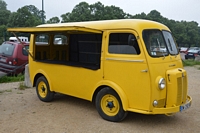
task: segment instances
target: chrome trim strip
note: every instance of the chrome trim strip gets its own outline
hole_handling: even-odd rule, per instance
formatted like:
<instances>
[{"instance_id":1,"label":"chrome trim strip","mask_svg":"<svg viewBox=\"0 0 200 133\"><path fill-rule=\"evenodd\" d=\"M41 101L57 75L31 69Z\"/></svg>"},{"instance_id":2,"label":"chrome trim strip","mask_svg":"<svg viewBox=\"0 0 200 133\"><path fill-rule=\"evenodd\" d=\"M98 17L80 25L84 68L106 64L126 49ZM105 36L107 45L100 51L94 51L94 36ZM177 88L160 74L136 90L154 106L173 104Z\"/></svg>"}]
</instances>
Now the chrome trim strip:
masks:
<instances>
[{"instance_id":1,"label":"chrome trim strip","mask_svg":"<svg viewBox=\"0 0 200 133\"><path fill-rule=\"evenodd\" d=\"M106 58L106 60L111 60L118 61L131 62L144 62L144 60L127 60L114 58Z\"/></svg>"}]
</instances>

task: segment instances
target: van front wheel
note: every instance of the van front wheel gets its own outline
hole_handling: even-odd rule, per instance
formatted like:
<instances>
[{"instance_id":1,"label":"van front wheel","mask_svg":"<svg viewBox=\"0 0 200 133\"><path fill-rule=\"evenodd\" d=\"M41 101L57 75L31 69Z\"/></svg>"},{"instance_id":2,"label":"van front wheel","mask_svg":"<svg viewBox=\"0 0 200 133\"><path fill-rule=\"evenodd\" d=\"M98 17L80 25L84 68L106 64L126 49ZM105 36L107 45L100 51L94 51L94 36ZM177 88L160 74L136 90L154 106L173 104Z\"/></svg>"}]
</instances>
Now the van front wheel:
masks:
<instances>
[{"instance_id":1,"label":"van front wheel","mask_svg":"<svg viewBox=\"0 0 200 133\"><path fill-rule=\"evenodd\" d=\"M108 87L106 87L104 88L97 93L95 104L98 112L102 118L109 121L116 122L123 120L126 117L127 113L127 112L123 110L122 104L120 99L117 93L112 89Z\"/></svg>"},{"instance_id":2,"label":"van front wheel","mask_svg":"<svg viewBox=\"0 0 200 133\"><path fill-rule=\"evenodd\" d=\"M54 94L54 93L50 91L50 89L47 79L43 76L42 76L38 78L36 84L36 92L40 100L45 102L49 102L53 100Z\"/></svg>"}]
</instances>

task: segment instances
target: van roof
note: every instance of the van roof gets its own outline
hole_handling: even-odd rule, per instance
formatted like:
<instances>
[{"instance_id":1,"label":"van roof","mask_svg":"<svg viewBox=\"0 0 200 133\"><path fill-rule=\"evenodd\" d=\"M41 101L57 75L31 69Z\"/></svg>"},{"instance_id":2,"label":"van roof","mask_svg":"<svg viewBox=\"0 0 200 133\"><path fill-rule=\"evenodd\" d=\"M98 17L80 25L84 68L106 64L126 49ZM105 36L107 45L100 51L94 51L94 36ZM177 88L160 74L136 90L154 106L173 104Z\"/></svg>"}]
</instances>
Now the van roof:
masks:
<instances>
[{"instance_id":1,"label":"van roof","mask_svg":"<svg viewBox=\"0 0 200 133\"><path fill-rule=\"evenodd\" d=\"M80 31L84 31L91 32L100 33L105 30L110 29L134 29L138 31L145 29L153 29L168 30L170 29L166 26L160 23L154 21L138 19L121 19L117 20L107 20L95 21L77 22L64 23L48 24L43 24L36 27L24 28L8 28L8 31L19 32L26 32L33 33L40 32L45 31L43 32L58 31L63 31L67 30L76 31L74 30Z\"/></svg>"},{"instance_id":2,"label":"van roof","mask_svg":"<svg viewBox=\"0 0 200 133\"><path fill-rule=\"evenodd\" d=\"M166 26L160 23L154 21L139 19L120 19L116 20L108 20L94 21L76 22L65 23L49 24L43 24L36 27L58 27L75 26L81 26L91 28L102 30L111 29L116 29L125 28L130 29L134 28L135 29L137 27L141 27L141 26L145 28L156 28L160 27L162 29L169 29Z\"/></svg>"}]
</instances>

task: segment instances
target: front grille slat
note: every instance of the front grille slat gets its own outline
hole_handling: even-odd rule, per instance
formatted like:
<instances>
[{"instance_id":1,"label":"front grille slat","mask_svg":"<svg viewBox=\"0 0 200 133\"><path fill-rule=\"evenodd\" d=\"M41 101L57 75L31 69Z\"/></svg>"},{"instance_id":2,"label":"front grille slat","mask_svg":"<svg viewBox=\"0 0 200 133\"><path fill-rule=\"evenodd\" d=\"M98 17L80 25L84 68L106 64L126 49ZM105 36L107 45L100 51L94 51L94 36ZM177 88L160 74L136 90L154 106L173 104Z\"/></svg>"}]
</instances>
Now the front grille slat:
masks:
<instances>
[{"instance_id":1,"label":"front grille slat","mask_svg":"<svg viewBox=\"0 0 200 133\"><path fill-rule=\"evenodd\" d=\"M187 78L184 76L180 77L178 77L177 80L177 105L180 105L186 101L186 99L187 95L186 97L187 91Z\"/></svg>"},{"instance_id":2,"label":"front grille slat","mask_svg":"<svg viewBox=\"0 0 200 133\"><path fill-rule=\"evenodd\" d=\"M182 82L182 78L180 77L178 78L177 79L177 105L180 105L182 102L182 94L183 90L182 87L183 89Z\"/></svg>"}]
</instances>

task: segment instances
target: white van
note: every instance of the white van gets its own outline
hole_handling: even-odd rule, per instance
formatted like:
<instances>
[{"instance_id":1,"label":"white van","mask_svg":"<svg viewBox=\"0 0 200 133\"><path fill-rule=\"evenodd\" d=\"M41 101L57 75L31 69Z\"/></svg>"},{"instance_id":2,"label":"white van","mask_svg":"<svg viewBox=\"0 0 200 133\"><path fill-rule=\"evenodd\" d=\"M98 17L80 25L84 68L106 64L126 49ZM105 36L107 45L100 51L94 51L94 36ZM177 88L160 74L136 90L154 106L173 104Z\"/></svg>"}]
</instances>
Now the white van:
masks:
<instances>
[{"instance_id":1,"label":"white van","mask_svg":"<svg viewBox=\"0 0 200 133\"><path fill-rule=\"evenodd\" d=\"M28 37L17 37L21 40L20 41L24 42L28 42ZM9 41L16 42L18 41L16 37L11 37L10 36Z\"/></svg>"}]
</instances>

